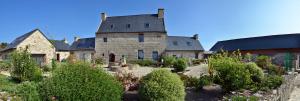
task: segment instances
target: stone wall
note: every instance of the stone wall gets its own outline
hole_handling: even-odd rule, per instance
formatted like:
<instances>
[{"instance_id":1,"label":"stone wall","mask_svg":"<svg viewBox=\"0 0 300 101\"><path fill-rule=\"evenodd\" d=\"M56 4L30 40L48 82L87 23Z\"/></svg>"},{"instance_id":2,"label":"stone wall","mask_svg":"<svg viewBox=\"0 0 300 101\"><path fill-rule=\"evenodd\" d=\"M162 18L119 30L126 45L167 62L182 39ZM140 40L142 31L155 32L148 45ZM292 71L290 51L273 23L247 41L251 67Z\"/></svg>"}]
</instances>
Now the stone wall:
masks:
<instances>
[{"instance_id":1,"label":"stone wall","mask_svg":"<svg viewBox=\"0 0 300 101\"><path fill-rule=\"evenodd\" d=\"M298 73L292 73L288 75L284 75L284 83L278 88L274 90L273 91L271 95L267 96L266 95L264 99L266 99L268 101L287 101L289 99L290 95L292 92L296 84L295 83L295 79Z\"/></svg>"},{"instance_id":2,"label":"stone wall","mask_svg":"<svg viewBox=\"0 0 300 101\"><path fill-rule=\"evenodd\" d=\"M59 61L65 60L69 57L70 53L69 51L58 51L55 53L60 55L60 60ZM56 58L57 58L57 57L56 56Z\"/></svg>"},{"instance_id":3,"label":"stone wall","mask_svg":"<svg viewBox=\"0 0 300 101\"><path fill-rule=\"evenodd\" d=\"M164 53L168 56L172 56L176 55L176 57L180 57L192 59L196 59L195 58L196 53L198 53L198 59L203 59L203 52L197 51L167 51Z\"/></svg>"},{"instance_id":4,"label":"stone wall","mask_svg":"<svg viewBox=\"0 0 300 101\"><path fill-rule=\"evenodd\" d=\"M72 51L72 54L74 54L77 60L91 62L92 61L94 57L95 51L91 50L80 50L76 51Z\"/></svg>"},{"instance_id":5,"label":"stone wall","mask_svg":"<svg viewBox=\"0 0 300 101\"><path fill-rule=\"evenodd\" d=\"M114 54L115 56L115 61L119 61L124 55L128 60L136 60L138 56L138 50L143 50L144 52L144 59L152 59L152 52L157 50L160 56L164 51L166 47L166 33L106 33L102 33L100 34L96 34L96 41L95 39L96 44L95 45L96 57L100 57L105 59L107 63L109 60L109 54ZM144 34L144 42L139 42L138 37L139 34ZM107 38L107 42L104 42L104 38Z\"/></svg>"}]
</instances>

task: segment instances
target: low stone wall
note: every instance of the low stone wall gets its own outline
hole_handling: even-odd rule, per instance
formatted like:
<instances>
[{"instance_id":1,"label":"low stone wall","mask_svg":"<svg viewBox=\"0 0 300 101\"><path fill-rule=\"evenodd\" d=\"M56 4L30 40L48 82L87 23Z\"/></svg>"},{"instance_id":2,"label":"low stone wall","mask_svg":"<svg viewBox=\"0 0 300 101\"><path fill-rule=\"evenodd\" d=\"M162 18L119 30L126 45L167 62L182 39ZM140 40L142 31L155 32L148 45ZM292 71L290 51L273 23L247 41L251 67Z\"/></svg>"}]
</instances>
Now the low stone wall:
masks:
<instances>
[{"instance_id":1,"label":"low stone wall","mask_svg":"<svg viewBox=\"0 0 300 101\"><path fill-rule=\"evenodd\" d=\"M296 84L295 83L295 79L298 74L299 73L292 73L288 75L284 75L284 81L282 85L278 88L274 90L273 91L271 95L266 97L265 99L268 101L287 101L289 99L290 95L292 92Z\"/></svg>"}]
</instances>

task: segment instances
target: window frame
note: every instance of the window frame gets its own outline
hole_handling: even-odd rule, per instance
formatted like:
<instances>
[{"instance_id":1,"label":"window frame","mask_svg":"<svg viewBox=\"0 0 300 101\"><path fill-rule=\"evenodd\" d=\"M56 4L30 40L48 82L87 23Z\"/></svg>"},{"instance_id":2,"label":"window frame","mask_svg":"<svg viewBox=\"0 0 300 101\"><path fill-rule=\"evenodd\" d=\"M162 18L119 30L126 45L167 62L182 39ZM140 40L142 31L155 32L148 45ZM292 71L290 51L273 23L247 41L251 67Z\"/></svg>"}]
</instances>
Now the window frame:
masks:
<instances>
[{"instance_id":1,"label":"window frame","mask_svg":"<svg viewBox=\"0 0 300 101\"><path fill-rule=\"evenodd\" d=\"M138 55L137 57L139 60L143 60L144 58L144 50L138 50Z\"/></svg>"},{"instance_id":2,"label":"window frame","mask_svg":"<svg viewBox=\"0 0 300 101\"><path fill-rule=\"evenodd\" d=\"M144 34L140 33L142 34L138 34L138 41L140 42L144 42L145 41L144 36Z\"/></svg>"},{"instance_id":3,"label":"window frame","mask_svg":"<svg viewBox=\"0 0 300 101\"><path fill-rule=\"evenodd\" d=\"M108 42L108 38L106 37L104 37L103 40L103 42Z\"/></svg>"},{"instance_id":4,"label":"window frame","mask_svg":"<svg viewBox=\"0 0 300 101\"><path fill-rule=\"evenodd\" d=\"M128 29L131 28L131 24L126 24L126 28Z\"/></svg>"},{"instance_id":5,"label":"window frame","mask_svg":"<svg viewBox=\"0 0 300 101\"><path fill-rule=\"evenodd\" d=\"M150 23L144 23L144 28L149 28L150 27Z\"/></svg>"}]
</instances>

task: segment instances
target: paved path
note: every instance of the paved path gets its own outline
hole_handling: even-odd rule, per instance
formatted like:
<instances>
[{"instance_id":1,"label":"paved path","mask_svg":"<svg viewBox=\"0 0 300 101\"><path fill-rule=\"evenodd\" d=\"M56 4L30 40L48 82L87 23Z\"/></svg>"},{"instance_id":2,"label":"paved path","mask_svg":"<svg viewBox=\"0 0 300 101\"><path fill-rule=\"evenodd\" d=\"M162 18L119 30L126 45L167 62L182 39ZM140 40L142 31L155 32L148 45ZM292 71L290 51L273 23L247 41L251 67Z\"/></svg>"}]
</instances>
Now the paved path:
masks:
<instances>
[{"instance_id":1,"label":"paved path","mask_svg":"<svg viewBox=\"0 0 300 101\"><path fill-rule=\"evenodd\" d=\"M295 80L296 84L296 86L290 96L290 97L289 101L300 101L300 75L298 75Z\"/></svg>"}]
</instances>

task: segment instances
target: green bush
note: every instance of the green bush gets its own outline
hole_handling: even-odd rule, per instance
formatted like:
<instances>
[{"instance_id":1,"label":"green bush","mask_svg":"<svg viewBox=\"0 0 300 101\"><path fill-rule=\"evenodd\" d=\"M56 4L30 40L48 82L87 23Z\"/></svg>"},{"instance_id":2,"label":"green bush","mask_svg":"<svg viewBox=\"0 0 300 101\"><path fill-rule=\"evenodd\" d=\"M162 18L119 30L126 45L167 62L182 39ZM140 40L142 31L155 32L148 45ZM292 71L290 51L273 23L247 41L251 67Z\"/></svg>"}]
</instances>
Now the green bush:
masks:
<instances>
[{"instance_id":1,"label":"green bush","mask_svg":"<svg viewBox=\"0 0 300 101\"><path fill-rule=\"evenodd\" d=\"M179 75L181 79L184 83L184 86L187 87L193 87L197 88L199 85L199 79L195 77L187 76L188 75L179 74Z\"/></svg>"},{"instance_id":2,"label":"green bush","mask_svg":"<svg viewBox=\"0 0 300 101\"><path fill-rule=\"evenodd\" d=\"M267 75L261 84L261 88L274 89L280 86L283 82L283 77L282 76L274 75Z\"/></svg>"},{"instance_id":3,"label":"green bush","mask_svg":"<svg viewBox=\"0 0 300 101\"><path fill-rule=\"evenodd\" d=\"M156 62L152 60L136 60L131 63L137 64L141 66L155 66L156 64Z\"/></svg>"},{"instance_id":4,"label":"green bush","mask_svg":"<svg viewBox=\"0 0 300 101\"><path fill-rule=\"evenodd\" d=\"M45 65L41 67L44 72L48 72L52 70L51 69L50 66L46 65Z\"/></svg>"},{"instance_id":5,"label":"green bush","mask_svg":"<svg viewBox=\"0 0 300 101\"><path fill-rule=\"evenodd\" d=\"M247 97L245 96L232 96L231 99L231 101L259 101L259 98L254 96Z\"/></svg>"},{"instance_id":6,"label":"green bush","mask_svg":"<svg viewBox=\"0 0 300 101\"><path fill-rule=\"evenodd\" d=\"M184 101L185 95L185 91L183 82L181 81L179 76L176 74L170 72L170 71L163 69L159 69L161 70L155 70L142 78L139 89L139 94L142 101Z\"/></svg>"},{"instance_id":7,"label":"green bush","mask_svg":"<svg viewBox=\"0 0 300 101\"><path fill-rule=\"evenodd\" d=\"M95 59L95 64L102 65L106 62L105 61L103 58L99 57Z\"/></svg>"},{"instance_id":8,"label":"green bush","mask_svg":"<svg viewBox=\"0 0 300 101\"><path fill-rule=\"evenodd\" d=\"M271 62L271 58L268 56L260 55L262 56L258 56L256 59L256 64L260 67L264 69L266 69L269 65L273 64Z\"/></svg>"},{"instance_id":9,"label":"green bush","mask_svg":"<svg viewBox=\"0 0 300 101\"><path fill-rule=\"evenodd\" d=\"M51 67L52 71L53 70L57 68L57 61L54 59L52 59L51 64L52 69ZM50 70L49 69L49 71L50 71Z\"/></svg>"},{"instance_id":10,"label":"green bush","mask_svg":"<svg viewBox=\"0 0 300 101\"><path fill-rule=\"evenodd\" d=\"M200 88L200 89L204 86L212 84L212 78L211 77L207 75L202 75L204 76L200 76L199 81L199 86L196 88Z\"/></svg>"},{"instance_id":11,"label":"green bush","mask_svg":"<svg viewBox=\"0 0 300 101\"><path fill-rule=\"evenodd\" d=\"M3 70L4 71L8 71L11 66L11 64L7 61L0 61L0 71Z\"/></svg>"},{"instance_id":12,"label":"green bush","mask_svg":"<svg viewBox=\"0 0 300 101\"><path fill-rule=\"evenodd\" d=\"M17 95L21 97L23 100L28 101L39 101L41 100L39 94L38 90L37 86L38 87L36 83L32 82L26 82L28 81L24 82L17 86L17 92L16 90Z\"/></svg>"},{"instance_id":13,"label":"green bush","mask_svg":"<svg viewBox=\"0 0 300 101\"><path fill-rule=\"evenodd\" d=\"M273 65L269 65L267 68L267 70L268 74L273 75L282 75L286 72L285 71L282 67L278 66L271 64Z\"/></svg>"},{"instance_id":14,"label":"green bush","mask_svg":"<svg viewBox=\"0 0 300 101\"><path fill-rule=\"evenodd\" d=\"M187 66L187 62L184 58L180 58L176 60L177 61L173 63L173 67L175 70L176 71L183 71L187 68L188 64Z\"/></svg>"},{"instance_id":15,"label":"green bush","mask_svg":"<svg viewBox=\"0 0 300 101\"><path fill-rule=\"evenodd\" d=\"M41 83L41 86L40 93L43 100L51 100L54 96L57 100L66 101L80 100L85 101L120 101L123 93L123 90L120 82L119 82L112 76L107 73L103 70L95 69L90 66L90 64L86 63L82 63L78 62L80 63L68 64L62 65L62 67L58 68L53 71L52 77L45 80Z\"/></svg>"},{"instance_id":16,"label":"green bush","mask_svg":"<svg viewBox=\"0 0 300 101\"><path fill-rule=\"evenodd\" d=\"M173 63L176 62L176 58L173 56L163 56L162 58L163 62L163 66L166 67L172 67Z\"/></svg>"},{"instance_id":17,"label":"green bush","mask_svg":"<svg viewBox=\"0 0 300 101\"><path fill-rule=\"evenodd\" d=\"M264 75L263 70L254 63L250 62L251 63L246 63L246 67L245 65L246 70L248 70L251 75L251 78L253 82L255 82L260 83L264 77Z\"/></svg>"},{"instance_id":18,"label":"green bush","mask_svg":"<svg viewBox=\"0 0 300 101\"><path fill-rule=\"evenodd\" d=\"M203 63L205 63L205 59L193 59L192 62L193 65L199 65Z\"/></svg>"},{"instance_id":19,"label":"green bush","mask_svg":"<svg viewBox=\"0 0 300 101\"><path fill-rule=\"evenodd\" d=\"M12 62L12 67L11 76L16 80L21 82L26 81L37 81L41 80L42 76L42 72L41 71L38 67L37 65L31 57L30 53L27 51L27 47L25 50L18 51L14 51L11 55L10 61Z\"/></svg>"},{"instance_id":20,"label":"green bush","mask_svg":"<svg viewBox=\"0 0 300 101\"><path fill-rule=\"evenodd\" d=\"M251 76L250 72L244 67L246 67L245 63L241 62L241 58L239 54L240 53L234 53L231 55L230 55L227 53L219 53L214 55L209 58L209 69L210 67L211 71L215 71L214 75L214 81L218 81L214 83L220 84L225 91L238 90L246 87L250 84L252 83Z\"/></svg>"}]
</instances>

